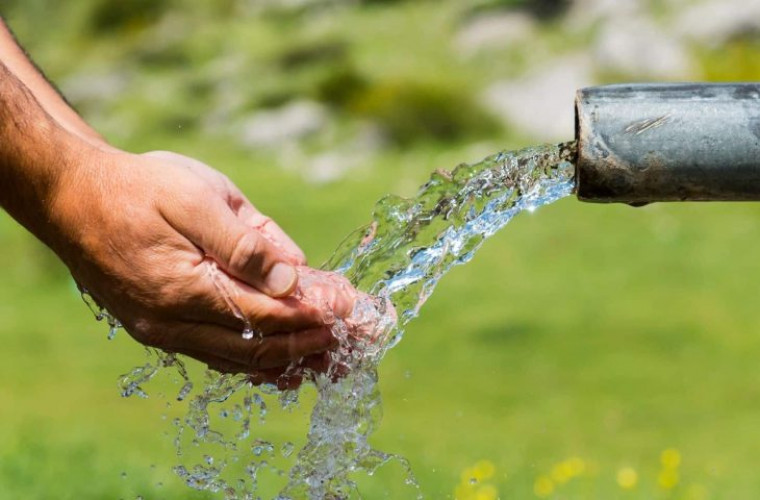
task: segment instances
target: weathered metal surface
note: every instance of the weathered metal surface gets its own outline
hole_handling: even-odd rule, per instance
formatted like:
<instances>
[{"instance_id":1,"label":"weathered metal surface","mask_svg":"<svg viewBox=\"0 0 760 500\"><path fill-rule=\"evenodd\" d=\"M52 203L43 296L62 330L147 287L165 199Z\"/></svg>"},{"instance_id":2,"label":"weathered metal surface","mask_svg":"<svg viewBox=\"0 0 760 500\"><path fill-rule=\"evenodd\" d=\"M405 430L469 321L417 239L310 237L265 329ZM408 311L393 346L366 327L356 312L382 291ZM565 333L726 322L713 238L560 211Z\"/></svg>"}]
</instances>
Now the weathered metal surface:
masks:
<instances>
[{"instance_id":1,"label":"weathered metal surface","mask_svg":"<svg viewBox=\"0 0 760 500\"><path fill-rule=\"evenodd\" d=\"M760 83L739 84L636 84L595 87L578 90L576 101L576 138L578 142L577 181L577 195L580 200L594 202L620 202L637 205L660 201L760 201Z\"/></svg>"}]
</instances>

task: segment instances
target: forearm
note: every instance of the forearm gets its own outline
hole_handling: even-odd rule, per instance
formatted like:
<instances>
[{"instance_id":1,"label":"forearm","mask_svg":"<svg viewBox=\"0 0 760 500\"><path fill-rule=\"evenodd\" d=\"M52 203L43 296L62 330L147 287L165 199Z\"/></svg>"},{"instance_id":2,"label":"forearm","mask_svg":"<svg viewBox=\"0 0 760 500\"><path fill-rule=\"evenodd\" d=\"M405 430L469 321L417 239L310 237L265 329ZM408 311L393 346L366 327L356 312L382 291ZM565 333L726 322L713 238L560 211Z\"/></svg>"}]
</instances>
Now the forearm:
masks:
<instances>
[{"instance_id":1,"label":"forearm","mask_svg":"<svg viewBox=\"0 0 760 500\"><path fill-rule=\"evenodd\" d=\"M56 187L62 174L68 166L77 143L82 142L59 125L42 107L30 90L0 61L0 205L29 230L48 244L52 235L50 229L50 209L54 200Z\"/></svg>"},{"instance_id":2,"label":"forearm","mask_svg":"<svg viewBox=\"0 0 760 500\"><path fill-rule=\"evenodd\" d=\"M35 97L43 109L55 120L68 130L95 145L106 145L105 140L78 115L29 59L23 49L19 46L10 30L2 18L0 18L0 60L29 90Z\"/></svg>"}]
</instances>

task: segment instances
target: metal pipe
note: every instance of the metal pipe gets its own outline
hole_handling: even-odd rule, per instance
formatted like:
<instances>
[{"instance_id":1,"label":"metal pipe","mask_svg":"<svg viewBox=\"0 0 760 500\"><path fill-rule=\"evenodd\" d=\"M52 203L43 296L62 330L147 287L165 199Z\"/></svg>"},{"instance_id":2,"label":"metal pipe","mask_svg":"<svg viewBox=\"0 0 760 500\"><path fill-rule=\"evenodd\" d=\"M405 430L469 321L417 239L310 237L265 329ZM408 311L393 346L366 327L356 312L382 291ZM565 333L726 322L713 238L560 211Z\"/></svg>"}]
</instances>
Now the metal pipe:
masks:
<instances>
[{"instance_id":1,"label":"metal pipe","mask_svg":"<svg viewBox=\"0 0 760 500\"><path fill-rule=\"evenodd\" d=\"M760 83L738 84L634 84L593 87L579 90L576 99L576 136L578 151L576 171L578 199L591 202L620 202L637 205L660 201L760 201Z\"/></svg>"}]
</instances>

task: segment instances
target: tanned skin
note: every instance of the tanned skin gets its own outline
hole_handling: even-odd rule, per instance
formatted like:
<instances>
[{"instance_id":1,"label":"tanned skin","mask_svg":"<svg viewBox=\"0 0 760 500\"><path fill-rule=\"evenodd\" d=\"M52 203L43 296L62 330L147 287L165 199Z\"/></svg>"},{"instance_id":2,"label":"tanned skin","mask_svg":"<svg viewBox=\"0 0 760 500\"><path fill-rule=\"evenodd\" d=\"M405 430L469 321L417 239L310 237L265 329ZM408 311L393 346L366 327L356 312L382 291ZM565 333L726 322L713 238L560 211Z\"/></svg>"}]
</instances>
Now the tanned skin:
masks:
<instances>
[{"instance_id":1,"label":"tanned skin","mask_svg":"<svg viewBox=\"0 0 760 500\"><path fill-rule=\"evenodd\" d=\"M324 311L292 296L298 285L298 268L305 265L304 254L279 226L256 209L226 176L194 159L167 152L132 154L111 146L76 113L33 65L0 19L0 204L11 216L53 250L67 266L75 280L123 324L126 330L140 343L191 356L220 371L249 373L255 382L276 381L291 362L300 362L305 366L322 366L327 352L336 342L324 320ZM244 325L222 295L209 270L211 261L217 266L246 318L263 337L247 341L240 336ZM337 315L349 313L356 295L344 288L324 291Z\"/></svg>"}]
</instances>

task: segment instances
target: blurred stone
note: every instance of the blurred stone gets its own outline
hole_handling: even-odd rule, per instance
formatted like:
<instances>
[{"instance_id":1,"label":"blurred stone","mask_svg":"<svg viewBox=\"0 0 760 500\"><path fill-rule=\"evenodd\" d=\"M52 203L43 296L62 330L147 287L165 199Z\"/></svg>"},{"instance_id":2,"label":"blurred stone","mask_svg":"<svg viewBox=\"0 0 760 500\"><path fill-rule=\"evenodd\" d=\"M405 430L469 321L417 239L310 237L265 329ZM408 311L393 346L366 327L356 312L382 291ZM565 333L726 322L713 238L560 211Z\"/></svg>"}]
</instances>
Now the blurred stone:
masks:
<instances>
[{"instance_id":1,"label":"blurred stone","mask_svg":"<svg viewBox=\"0 0 760 500\"><path fill-rule=\"evenodd\" d=\"M75 74L61 81L60 86L63 93L69 101L77 107L108 103L113 101L125 92L128 86L129 78L126 73L113 71L106 73L99 73L86 69L80 73Z\"/></svg>"},{"instance_id":2,"label":"blurred stone","mask_svg":"<svg viewBox=\"0 0 760 500\"><path fill-rule=\"evenodd\" d=\"M299 175L306 181L313 184L325 184L337 181L344 178L352 172L369 164L373 161L377 154L386 144L380 130L376 125L366 122L357 122L351 124L352 132L346 136L329 138L321 136L319 141L327 143L321 145L317 154L310 154L301 144L293 142L285 143L276 149L278 166L286 171Z\"/></svg>"},{"instance_id":3,"label":"blurred stone","mask_svg":"<svg viewBox=\"0 0 760 500\"><path fill-rule=\"evenodd\" d=\"M314 184L324 184L337 181L345 177L351 172L362 166L367 165L374 158L376 153L386 145L382 132L375 124L365 123L356 123L356 129L349 139L343 142L336 149L313 156L306 161L303 173L305 180Z\"/></svg>"},{"instance_id":4,"label":"blurred stone","mask_svg":"<svg viewBox=\"0 0 760 500\"><path fill-rule=\"evenodd\" d=\"M305 179L314 184L325 184L339 180L344 177L347 172L352 169L362 161L361 155L336 151L326 152L313 157L309 162L304 174Z\"/></svg>"},{"instance_id":5,"label":"blurred stone","mask_svg":"<svg viewBox=\"0 0 760 500\"><path fill-rule=\"evenodd\" d=\"M257 112L252 116L244 120L241 126L241 139L244 145L255 147L266 147L277 146L287 142L295 141L317 132L326 126L329 120L329 114L325 107L315 102L303 100L291 103L275 110Z\"/></svg>"},{"instance_id":6,"label":"blurred stone","mask_svg":"<svg viewBox=\"0 0 760 500\"><path fill-rule=\"evenodd\" d=\"M603 26L595 42L594 53L597 64L603 69L628 76L669 80L692 78L695 71L693 62L685 46L676 38L669 34L645 17L628 17L627 19L611 21Z\"/></svg>"},{"instance_id":7,"label":"blurred stone","mask_svg":"<svg viewBox=\"0 0 760 500\"><path fill-rule=\"evenodd\" d=\"M624 20L633 16L639 16L642 12L642 2L639 0L574 0L571 8L566 17L566 24L571 28L576 28L585 29L599 22L603 23L616 20Z\"/></svg>"},{"instance_id":8,"label":"blurred stone","mask_svg":"<svg viewBox=\"0 0 760 500\"><path fill-rule=\"evenodd\" d=\"M675 24L675 31L682 36L703 43L713 45L719 45L728 41L735 37L744 35L748 33L760 33L760 0L713 0L688 7L678 14Z\"/></svg>"},{"instance_id":9,"label":"blurred stone","mask_svg":"<svg viewBox=\"0 0 760 500\"><path fill-rule=\"evenodd\" d=\"M536 24L533 18L523 12L502 12L477 15L467 21L457 34L454 45L456 50L464 56L469 56L486 49L503 48L526 40L534 34Z\"/></svg>"},{"instance_id":10,"label":"blurred stone","mask_svg":"<svg viewBox=\"0 0 760 500\"><path fill-rule=\"evenodd\" d=\"M574 99L576 89L593 84L592 67L589 59L583 55L572 55L563 59L557 60L517 81L503 81L494 83L482 93L481 102L505 123L515 127L538 140L549 141L570 140L574 135Z\"/></svg>"}]
</instances>

